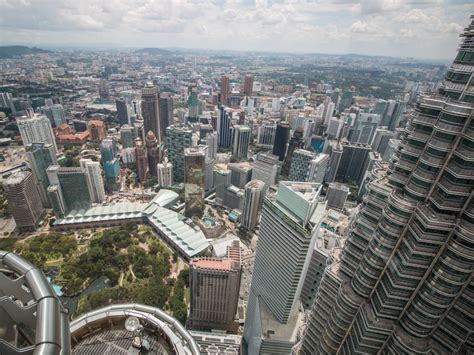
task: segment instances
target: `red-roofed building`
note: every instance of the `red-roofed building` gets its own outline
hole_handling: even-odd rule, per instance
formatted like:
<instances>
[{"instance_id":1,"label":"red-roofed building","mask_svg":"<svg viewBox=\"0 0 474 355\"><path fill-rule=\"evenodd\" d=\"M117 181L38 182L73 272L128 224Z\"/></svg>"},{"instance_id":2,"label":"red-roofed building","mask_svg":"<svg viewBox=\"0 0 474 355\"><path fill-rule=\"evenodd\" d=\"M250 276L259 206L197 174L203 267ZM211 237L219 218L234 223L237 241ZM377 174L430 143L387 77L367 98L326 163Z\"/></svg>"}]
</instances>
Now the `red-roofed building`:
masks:
<instances>
[{"instance_id":1,"label":"red-roofed building","mask_svg":"<svg viewBox=\"0 0 474 355\"><path fill-rule=\"evenodd\" d=\"M199 258L193 259L190 263L190 314L188 320L188 327L197 330L206 330L217 329L231 331L235 331L238 324L234 322L237 309L239 297L242 263L241 258L241 251L239 241L234 241L232 245L227 248L227 257L222 259L218 258Z\"/></svg>"},{"instance_id":2,"label":"red-roofed building","mask_svg":"<svg viewBox=\"0 0 474 355\"><path fill-rule=\"evenodd\" d=\"M83 131L85 132L74 133L76 134L71 134L57 135L57 141L59 144L68 145L82 145L86 143L89 137L89 132L87 131Z\"/></svg>"}]
</instances>

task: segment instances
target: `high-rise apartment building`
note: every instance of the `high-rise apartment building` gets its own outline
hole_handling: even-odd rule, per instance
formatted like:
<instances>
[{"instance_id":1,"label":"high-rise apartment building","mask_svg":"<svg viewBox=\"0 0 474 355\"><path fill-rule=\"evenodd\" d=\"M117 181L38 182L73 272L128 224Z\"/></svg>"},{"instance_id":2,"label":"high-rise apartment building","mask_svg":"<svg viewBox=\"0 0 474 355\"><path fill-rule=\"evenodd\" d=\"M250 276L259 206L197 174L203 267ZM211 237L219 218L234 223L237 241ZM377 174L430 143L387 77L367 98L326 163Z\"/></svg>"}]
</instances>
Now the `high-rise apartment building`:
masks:
<instances>
[{"instance_id":1,"label":"high-rise apartment building","mask_svg":"<svg viewBox=\"0 0 474 355\"><path fill-rule=\"evenodd\" d=\"M37 185L41 200L44 207L49 207L49 201L47 195L47 190L49 183L46 170L51 165L57 165L56 151L51 144L39 143L28 144L25 148L29 164L29 165L33 173L35 181Z\"/></svg>"},{"instance_id":2,"label":"high-rise apartment building","mask_svg":"<svg viewBox=\"0 0 474 355\"><path fill-rule=\"evenodd\" d=\"M253 90L253 76L249 74L246 74L244 77L244 86L243 91L244 95L251 96L252 96Z\"/></svg>"},{"instance_id":3,"label":"high-rise apartment building","mask_svg":"<svg viewBox=\"0 0 474 355\"><path fill-rule=\"evenodd\" d=\"M147 83L145 87L142 90L142 101L141 103L142 115L144 123L144 129L146 134L150 131L152 131L158 140L160 145L162 143L161 138L163 133L161 131L165 129L165 127L161 127L160 123L159 110L159 92L158 88L151 83Z\"/></svg>"},{"instance_id":4,"label":"high-rise apartment building","mask_svg":"<svg viewBox=\"0 0 474 355\"><path fill-rule=\"evenodd\" d=\"M278 156L279 160L282 161L284 160L287 148L287 144L290 137L290 127L289 123L284 121L280 121L277 125L274 143L273 150L274 155Z\"/></svg>"},{"instance_id":5,"label":"high-rise apartment building","mask_svg":"<svg viewBox=\"0 0 474 355\"><path fill-rule=\"evenodd\" d=\"M245 185L244 199L243 204L241 219L241 226L248 230L252 230L256 227L258 219L258 215L261 208L265 192L265 185L262 181L258 180L252 180Z\"/></svg>"},{"instance_id":6,"label":"high-rise apartment building","mask_svg":"<svg viewBox=\"0 0 474 355\"><path fill-rule=\"evenodd\" d=\"M17 123L22 140L24 145L35 143L42 143L51 144L56 151L57 149L56 143L50 121L46 116L40 115L36 115L31 118L24 117L17 119Z\"/></svg>"},{"instance_id":7,"label":"high-rise apartment building","mask_svg":"<svg viewBox=\"0 0 474 355\"><path fill-rule=\"evenodd\" d=\"M260 233L257 244L253 274L250 288L244 332L244 346L249 354L289 354L295 342L297 323L301 315L299 311L300 304L299 298L315 242L315 233L318 223L312 219L318 205L318 199L322 184L287 182L279 182L277 196L267 196L264 200L260 225Z\"/></svg>"},{"instance_id":8,"label":"high-rise apartment building","mask_svg":"<svg viewBox=\"0 0 474 355\"><path fill-rule=\"evenodd\" d=\"M21 171L14 173L4 181L3 186L4 193L8 203L8 207L15 221L16 227L20 233L35 231L39 223L44 212L43 205L32 173L28 171Z\"/></svg>"},{"instance_id":9,"label":"high-rise apartment building","mask_svg":"<svg viewBox=\"0 0 474 355\"><path fill-rule=\"evenodd\" d=\"M233 146L232 152L234 157L241 159L247 159L248 155L249 146L251 137L251 130L249 126L243 125L237 125L233 127Z\"/></svg>"},{"instance_id":10,"label":"high-rise apartment building","mask_svg":"<svg viewBox=\"0 0 474 355\"><path fill-rule=\"evenodd\" d=\"M228 77L226 76L222 76L221 79L220 90L221 88L221 104L223 105L227 105L229 100L230 88L230 82Z\"/></svg>"},{"instance_id":11,"label":"high-rise apartment building","mask_svg":"<svg viewBox=\"0 0 474 355\"><path fill-rule=\"evenodd\" d=\"M336 263L327 267L310 317L302 345L302 350L309 354L359 353L400 354L468 354L474 351L472 314L474 287L472 279L474 258L472 251L474 206L472 201L474 176L473 153L474 123L473 118L474 96L467 86L474 70L472 59L472 45L474 38L474 20L463 33L464 38L440 88L439 94L430 93L419 96L402 141L393 158L389 173L371 182L362 208L353 221L343 253Z\"/></svg>"},{"instance_id":12,"label":"high-rise apartment building","mask_svg":"<svg viewBox=\"0 0 474 355\"><path fill-rule=\"evenodd\" d=\"M173 179L175 183L180 183L184 182L185 169L185 165L184 150L192 146L193 130L187 126L183 125L173 125L166 128L166 147L168 154L169 159L173 166Z\"/></svg>"},{"instance_id":13,"label":"high-rise apartment building","mask_svg":"<svg viewBox=\"0 0 474 355\"><path fill-rule=\"evenodd\" d=\"M188 327L193 329L206 330L214 330L212 329L235 331L237 324L234 322L238 304L242 265L239 241L235 241L231 246L227 247L227 256L224 258L207 258L205 257L193 259L190 263L189 267L190 293L190 311L188 321Z\"/></svg>"},{"instance_id":14,"label":"high-rise apartment building","mask_svg":"<svg viewBox=\"0 0 474 355\"><path fill-rule=\"evenodd\" d=\"M185 185L185 215L189 217L198 212L204 209L205 173L205 152L197 147L193 147L191 148L186 148L184 152L185 162L185 177L184 181Z\"/></svg>"},{"instance_id":15,"label":"high-rise apartment building","mask_svg":"<svg viewBox=\"0 0 474 355\"><path fill-rule=\"evenodd\" d=\"M88 188L90 193L91 201L94 203L100 203L104 202L105 198L105 191L100 164L99 162L95 162L89 159L80 159L80 167L84 170L86 177Z\"/></svg>"}]
</instances>

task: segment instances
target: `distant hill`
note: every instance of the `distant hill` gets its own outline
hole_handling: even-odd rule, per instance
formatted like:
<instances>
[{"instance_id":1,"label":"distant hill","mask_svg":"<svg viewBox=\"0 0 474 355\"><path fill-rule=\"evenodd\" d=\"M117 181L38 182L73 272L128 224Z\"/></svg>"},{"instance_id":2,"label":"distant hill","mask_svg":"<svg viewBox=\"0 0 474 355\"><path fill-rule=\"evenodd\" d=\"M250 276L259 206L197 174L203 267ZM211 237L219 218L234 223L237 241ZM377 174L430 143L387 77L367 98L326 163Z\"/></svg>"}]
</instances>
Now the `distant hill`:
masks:
<instances>
[{"instance_id":1,"label":"distant hill","mask_svg":"<svg viewBox=\"0 0 474 355\"><path fill-rule=\"evenodd\" d=\"M171 51L159 48L144 48L142 49L136 50L135 53L141 53L145 54L156 55L169 56L175 54Z\"/></svg>"},{"instance_id":2,"label":"distant hill","mask_svg":"<svg viewBox=\"0 0 474 355\"><path fill-rule=\"evenodd\" d=\"M0 58L10 58L18 56L26 55L30 54L49 53L51 53L51 51L41 49L36 47L16 46L0 46Z\"/></svg>"}]
</instances>

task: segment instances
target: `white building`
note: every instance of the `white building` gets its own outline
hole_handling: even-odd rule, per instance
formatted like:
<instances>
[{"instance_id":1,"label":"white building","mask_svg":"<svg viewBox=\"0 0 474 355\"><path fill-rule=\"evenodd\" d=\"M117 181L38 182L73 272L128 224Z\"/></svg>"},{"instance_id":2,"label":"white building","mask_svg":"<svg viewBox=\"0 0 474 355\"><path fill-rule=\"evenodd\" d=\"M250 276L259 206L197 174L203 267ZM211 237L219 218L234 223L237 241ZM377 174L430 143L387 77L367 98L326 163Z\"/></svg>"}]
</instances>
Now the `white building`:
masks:
<instances>
[{"instance_id":1,"label":"white building","mask_svg":"<svg viewBox=\"0 0 474 355\"><path fill-rule=\"evenodd\" d=\"M168 160L167 156L165 156L163 162L158 164L157 165L158 182L159 186L164 187L170 186L173 185L173 166Z\"/></svg>"},{"instance_id":2,"label":"white building","mask_svg":"<svg viewBox=\"0 0 474 355\"><path fill-rule=\"evenodd\" d=\"M274 185L278 182L278 178L281 168L281 163L277 156L270 154L260 153L256 155L253 167L252 175L252 179L263 181L265 184L265 191L269 187Z\"/></svg>"},{"instance_id":3,"label":"white building","mask_svg":"<svg viewBox=\"0 0 474 355\"><path fill-rule=\"evenodd\" d=\"M23 143L25 146L32 143L45 143L50 144L54 146L55 150L57 150L57 147L53 131L49 120L46 116L42 115L36 115L31 118L24 117L17 119L18 126Z\"/></svg>"},{"instance_id":4,"label":"white building","mask_svg":"<svg viewBox=\"0 0 474 355\"><path fill-rule=\"evenodd\" d=\"M233 155L238 158L243 159L247 159L249 147L251 135L251 130L248 126L244 125L235 125L233 131Z\"/></svg>"},{"instance_id":5,"label":"white building","mask_svg":"<svg viewBox=\"0 0 474 355\"><path fill-rule=\"evenodd\" d=\"M214 132L210 132L206 133L205 138L206 144L208 147L207 154L207 158L210 159L215 159L216 157L218 146L218 134L215 130Z\"/></svg>"},{"instance_id":6,"label":"white building","mask_svg":"<svg viewBox=\"0 0 474 355\"><path fill-rule=\"evenodd\" d=\"M95 162L89 159L80 159L80 165L85 173L90 196L93 203L102 203L106 199L104 184L101 171L101 167L99 162Z\"/></svg>"},{"instance_id":7,"label":"white building","mask_svg":"<svg viewBox=\"0 0 474 355\"><path fill-rule=\"evenodd\" d=\"M308 180L306 181L317 183L323 183L324 178L327 171L328 166L329 162L329 154L318 154L310 163L309 167Z\"/></svg>"},{"instance_id":8,"label":"white building","mask_svg":"<svg viewBox=\"0 0 474 355\"><path fill-rule=\"evenodd\" d=\"M277 125L273 122L264 122L258 127L257 140L257 146L261 146L267 148L272 148L274 143L276 132Z\"/></svg>"},{"instance_id":9,"label":"white building","mask_svg":"<svg viewBox=\"0 0 474 355\"><path fill-rule=\"evenodd\" d=\"M252 180L245 185L244 199L243 204L241 219L241 225L247 229L250 230L254 229L257 223L259 213L265 192L265 185L262 181L256 180Z\"/></svg>"}]
</instances>

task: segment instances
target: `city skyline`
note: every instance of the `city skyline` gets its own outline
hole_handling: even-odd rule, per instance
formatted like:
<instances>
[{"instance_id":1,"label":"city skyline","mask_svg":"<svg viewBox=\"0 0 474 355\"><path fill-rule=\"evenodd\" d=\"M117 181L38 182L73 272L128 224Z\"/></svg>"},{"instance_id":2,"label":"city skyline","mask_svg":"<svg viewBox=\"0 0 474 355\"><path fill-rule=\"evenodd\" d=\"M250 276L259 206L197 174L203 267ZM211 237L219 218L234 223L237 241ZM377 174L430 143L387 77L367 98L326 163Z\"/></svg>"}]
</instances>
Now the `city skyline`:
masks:
<instances>
[{"instance_id":1,"label":"city skyline","mask_svg":"<svg viewBox=\"0 0 474 355\"><path fill-rule=\"evenodd\" d=\"M4 34L1 40L2 45L22 44L47 47L90 48L133 48L148 47L275 52L378 55L443 60L449 59L456 49L458 35L474 9L474 4L464 0L442 1L395 1L391 0L375 1L336 0L330 1L248 1L166 1L146 1L130 4L123 1L102 4L86 1L75 3L60 3L53 1L12 2L8 0L0 3L0 11L4 14L0 28Z\"/></svg>"}]
</instances>

